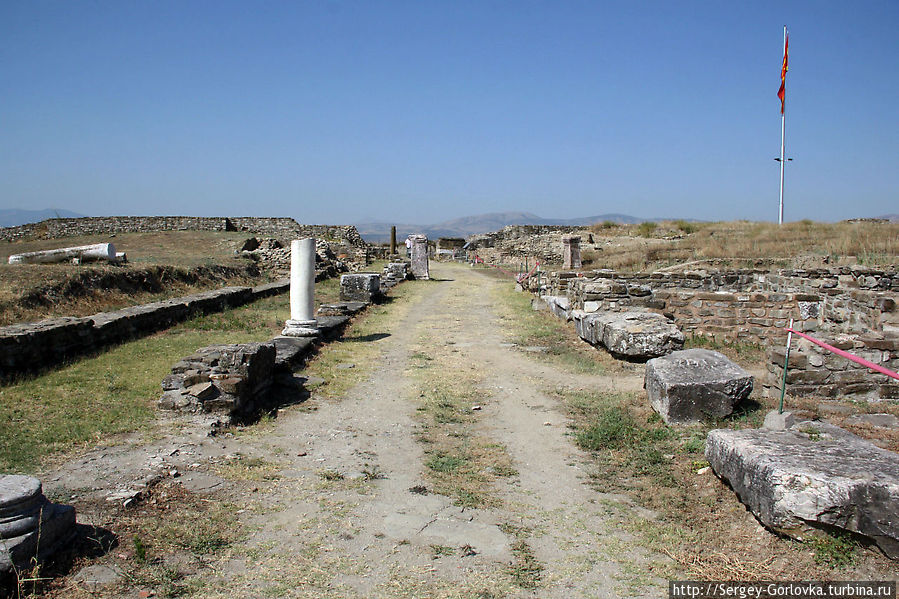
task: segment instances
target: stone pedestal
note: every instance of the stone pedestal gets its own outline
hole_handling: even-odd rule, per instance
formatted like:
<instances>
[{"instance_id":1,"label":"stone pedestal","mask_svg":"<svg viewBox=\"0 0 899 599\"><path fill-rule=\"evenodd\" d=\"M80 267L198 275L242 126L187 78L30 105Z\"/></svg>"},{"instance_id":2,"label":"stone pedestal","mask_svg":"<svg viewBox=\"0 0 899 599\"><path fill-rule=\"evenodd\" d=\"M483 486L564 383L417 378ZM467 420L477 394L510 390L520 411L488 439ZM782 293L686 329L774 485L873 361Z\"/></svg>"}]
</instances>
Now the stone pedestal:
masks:
<instances>
[{"instance_id":1,"label":"stone pedestal","mask_svg":"<svg viewBox=\"0 0 899 599\"><path fill-rule=\"evenodd\" d=\"M35 559L40 561L56 552L75 532L75 512L74 507L51 503L43 494L41 482L34 477L14 475L0 475L0 576L8 574L16 568L28 567Z\"/></svg>"},{"instance_id":2,"label":"stone pedestal","mask_svg":"<svg viewBox=\"0 0 899 599\"><path fill-rule=\"evenodd\" d=\"M357 302L372 303L379 300L381 293L380 275L372 273L356 273L342 275L340 281L340 300L346 302Z\"/></svg>"},{"instance_id":3,"label":"stone pedestal","mask_svg":"<svg viewBox=\"0 0 899 599\"><path fill-rule=\"evenodd\" d=\"M579 247L581 236L565 235L562 238L563 269L578 269L582 266Z\"/></svg>"},{"instance_id":4,"label":"stone pedestal","mask_svg":"<svg viewBox=\"0 0 899 599\"><path fill-rule=\"evenodd\" d=\"M290 305L291 309L291 316L282 332L283 336L303 337L318 336L318 327L314 315L315 250L315 242L314 237L291 241Z\"/></svg>"},{"instance_id":5,"label":"stone pedestal","mask_svg":"<svg viewBox=\"0 0 899 599\"><path fill-rule=\"evenodd\" d=\"M408 236L412 243L411 250L411 268L414 279L429 279L428 242L428 238L424 235L418 234Z\"/></svg>"}]
</instances>

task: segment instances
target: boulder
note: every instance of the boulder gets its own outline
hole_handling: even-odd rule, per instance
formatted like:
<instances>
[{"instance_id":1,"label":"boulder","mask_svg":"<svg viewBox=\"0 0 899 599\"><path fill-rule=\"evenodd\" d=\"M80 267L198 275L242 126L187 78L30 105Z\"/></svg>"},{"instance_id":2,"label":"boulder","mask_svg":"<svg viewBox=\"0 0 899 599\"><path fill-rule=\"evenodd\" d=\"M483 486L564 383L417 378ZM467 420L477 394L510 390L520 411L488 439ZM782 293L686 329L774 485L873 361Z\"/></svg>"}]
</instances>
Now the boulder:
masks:
<instances>
[{"instance_id":1,"label":"boulder","mask_svg":"<svg viewBox=\"0 0 899 599\"><path fill-rule=\"evenodd\" d=\"M690 349L673 352L667 355L649 360L646 365L644 384L652 407L660 414L666 423L686 423L712 419L719 419L730 415L736 405L748 398L753 388L753 376L718 352L704 349Z\"/></svg>"},{"instance_id":2,"label":"boulder","mask_svg":"<svg viewBox=\"0 0 899 599\"><path fill-rule=\"evenodd\" d=\"M634 360L644 360L668 354L683 347L684 337L680 330L667 318L659 314L651 312L605 312L584 315L579 335L593 345L601 345L616 356Z\"/></svg>"},{"instance_id":3,"label":"boulder","mask_svg":"<svg viewBox=\"0 0 899 599\"><path fill-rule=\"evenodd\" d=\"M899 454L882 449L838 427L820 422L803 421L784 431L758 429L742 430L711 430L707 438L706 455L714 472L731 486L740 498L764 525L779 533L802 540L828 529L837 528L868 537L893 559L899 558Z\"/></svg>"}]
</instances>

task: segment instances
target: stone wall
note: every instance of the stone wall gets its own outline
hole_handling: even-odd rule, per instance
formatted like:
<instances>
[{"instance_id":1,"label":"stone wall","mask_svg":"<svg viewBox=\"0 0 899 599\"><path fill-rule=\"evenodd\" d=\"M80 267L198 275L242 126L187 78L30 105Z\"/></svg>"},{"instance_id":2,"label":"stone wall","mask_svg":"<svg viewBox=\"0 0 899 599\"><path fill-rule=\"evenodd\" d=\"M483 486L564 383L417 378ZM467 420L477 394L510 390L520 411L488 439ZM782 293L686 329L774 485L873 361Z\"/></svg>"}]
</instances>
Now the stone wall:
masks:
<instances>
[{"instance_id":1,"label":"stone wall","mask_svg":"<svg viewBox=\"0 0 899 599\"><path fill-rule=\"evenodd\" d=\"M23 372L37 371L115 343L142 336L169 327L199 314L220 311L247 303L263 297L286 292L289 288L288 280L255 287L230 287L113 311L82 318L66 317L0 327L0 380L8 380Z\"/></svg>"},{"instance_id":2,"label":"stone wall","mask_svg":"<svg viewBox=\"0 0 899 599\"><path fill-rule=\"evenodd\" d=\"M366 243L354 226L302 225L292 218L242 217L137 216L114 216L107 217L55 218L14 227L0 228L0 239L10 241L31 238L53 238L135 232L174 231L246 231L283 239L306 237L345 241L349 245L355 247L367 247Z\"/></svg>"},{"instance_id":3,"label":"stone wall","mask_svg":"<svg viewBox=\"0 0 899 599\"><path fill-rule=\"evenodd\" d=\"M498 231L469 237L469 251L476 253L487 262L502 262L512 259L536 258L545 263L562 264L562 235L575 233L582 236L581 249L592 249L593 234L584 227L572 226L538 225L510 225Z\"/></svg>"},{"instance_id":4,"label":"stone wall","mask_svg":"<svg viewBox=\"0 0 899 599\"><path fill-rule=\"evenodd\" d=\"M870 400L899 399L899 382L883 374L872 371L845 358L831 353L804 339L794 337L787 372L787 393L794 396L812 396L830 398L852 398ZM899 339L885 339L871 335L842 335L820 340L894 371L899 371ZM785 358L785 344L782 339L780 344L771 344L767 351L766 358L768 374L764 382L766 396L779 397Z\"/></svg>"}]
</instances>

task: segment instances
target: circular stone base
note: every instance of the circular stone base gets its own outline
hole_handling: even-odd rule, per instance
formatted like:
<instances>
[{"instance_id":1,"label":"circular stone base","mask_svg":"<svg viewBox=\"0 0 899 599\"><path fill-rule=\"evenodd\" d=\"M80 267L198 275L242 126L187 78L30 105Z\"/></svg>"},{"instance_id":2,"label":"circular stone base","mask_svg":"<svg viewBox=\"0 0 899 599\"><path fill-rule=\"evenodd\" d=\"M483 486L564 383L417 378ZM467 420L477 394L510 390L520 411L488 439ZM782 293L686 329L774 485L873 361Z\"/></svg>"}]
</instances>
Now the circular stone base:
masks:
<instances>
[{"instance_id":1,"label":"circular stone base","mask_svg":"<svg viewBox=\"0 0 899 599\"><path fill-rule=\"evenodd\" d=\"M318 324L316 320L308 320L304 321L291 319L286 321L285 325L286 325L282 332L282 336L297 337L313 337L319 335Z\"/></svg>"}]
</instances>

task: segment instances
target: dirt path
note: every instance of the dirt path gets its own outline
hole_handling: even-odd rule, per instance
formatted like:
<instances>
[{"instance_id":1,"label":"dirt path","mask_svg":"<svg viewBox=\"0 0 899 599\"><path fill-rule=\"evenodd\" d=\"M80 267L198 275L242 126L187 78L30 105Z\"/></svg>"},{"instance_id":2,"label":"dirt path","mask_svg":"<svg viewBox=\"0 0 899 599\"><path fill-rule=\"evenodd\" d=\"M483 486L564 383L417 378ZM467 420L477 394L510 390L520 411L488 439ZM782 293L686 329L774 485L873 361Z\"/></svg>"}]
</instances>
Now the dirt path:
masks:
<instances>
[{"instance_id":1,"label":"dirt path","mask_svg":"<svg viewBox=\"0 0 899 599\"><path fill-rule=\"evenodd\" d=\"M642 384L638 373L617 378L566 373L512 346L503 335L504 323L492 305L491 287L505 283L460 266L433 264L432 275L437 281L412 283L422 288L410 305L396 308L394 317L372 343L377 348L376 367L340 401L317 398L281 410L277 419L222 438L207 438L190 431L150 443L108 449L121 469L140 461L177 473L183 487L222 502L246 536L220 556L187 566L176 559L168 566L186 571L183 587L202 597L658 597L668 584L652 576L653 564L668 558L636 549L616 521L617 500L589 489L589 463L568 436L567 419L557 401L542 391L552 386L633 390ZM426 435L476 439L511 462L510 476L477 478L490 500L479 507L466 507L454 498L433 492L427 464L434 451ZM420 400L433 384L428 372L462 378L477 401L466 420L445 429L428 429ZM94 492L109 494L102 481L115 479L106 460L92 456L71 464L53 479L70 490L77 487L78 472L98 478ZM79 577L87 582L101 574L93 570ZM91 512L82 510L81 521L92 519ZM135 597L133 585L123 596ZM429 371L418 368L425 359Z\"/></svg>"},{"instance_id":2,"label":"dirt path","mask_svg":"<svg viewBox=\"0 0 899 599\"><path fill-rule=\"evenodd\" d=\"M539 391L544 379L578 385L578 377L553 370L507 344L491 304L489 289L496 281L464 268L435 265L429 288L377 344L380 352L376 371L341 401L313 401L303 409L287 409L270 430L241 439L239 452L277 462L279 479L246 500L233 497L242 521L252 532L241 548L199 575L205 586L204 595L225 597L298 596L370 597L505 596L573 597L659 596L661 581L647 577L647 562L657 558L630 550L627 535L616 528L605 498L588 488L582 457L566 435L566 419L554 401ZM504 445L518 474L495 485L501 503L492 509L457 507L450 497L427 492L425 450L415 436L421 427L412 398L421 382L410 375L412 349L429 346L451 346L456 359L474 365L485 374L479 389L485 401L474 426L480 436ZM529 550L540 573L535 589L515 582L514 562L523 547ZM588 379L611 387L634 388L635 380L602 380Z\"/></svg>"}]
</instances>

